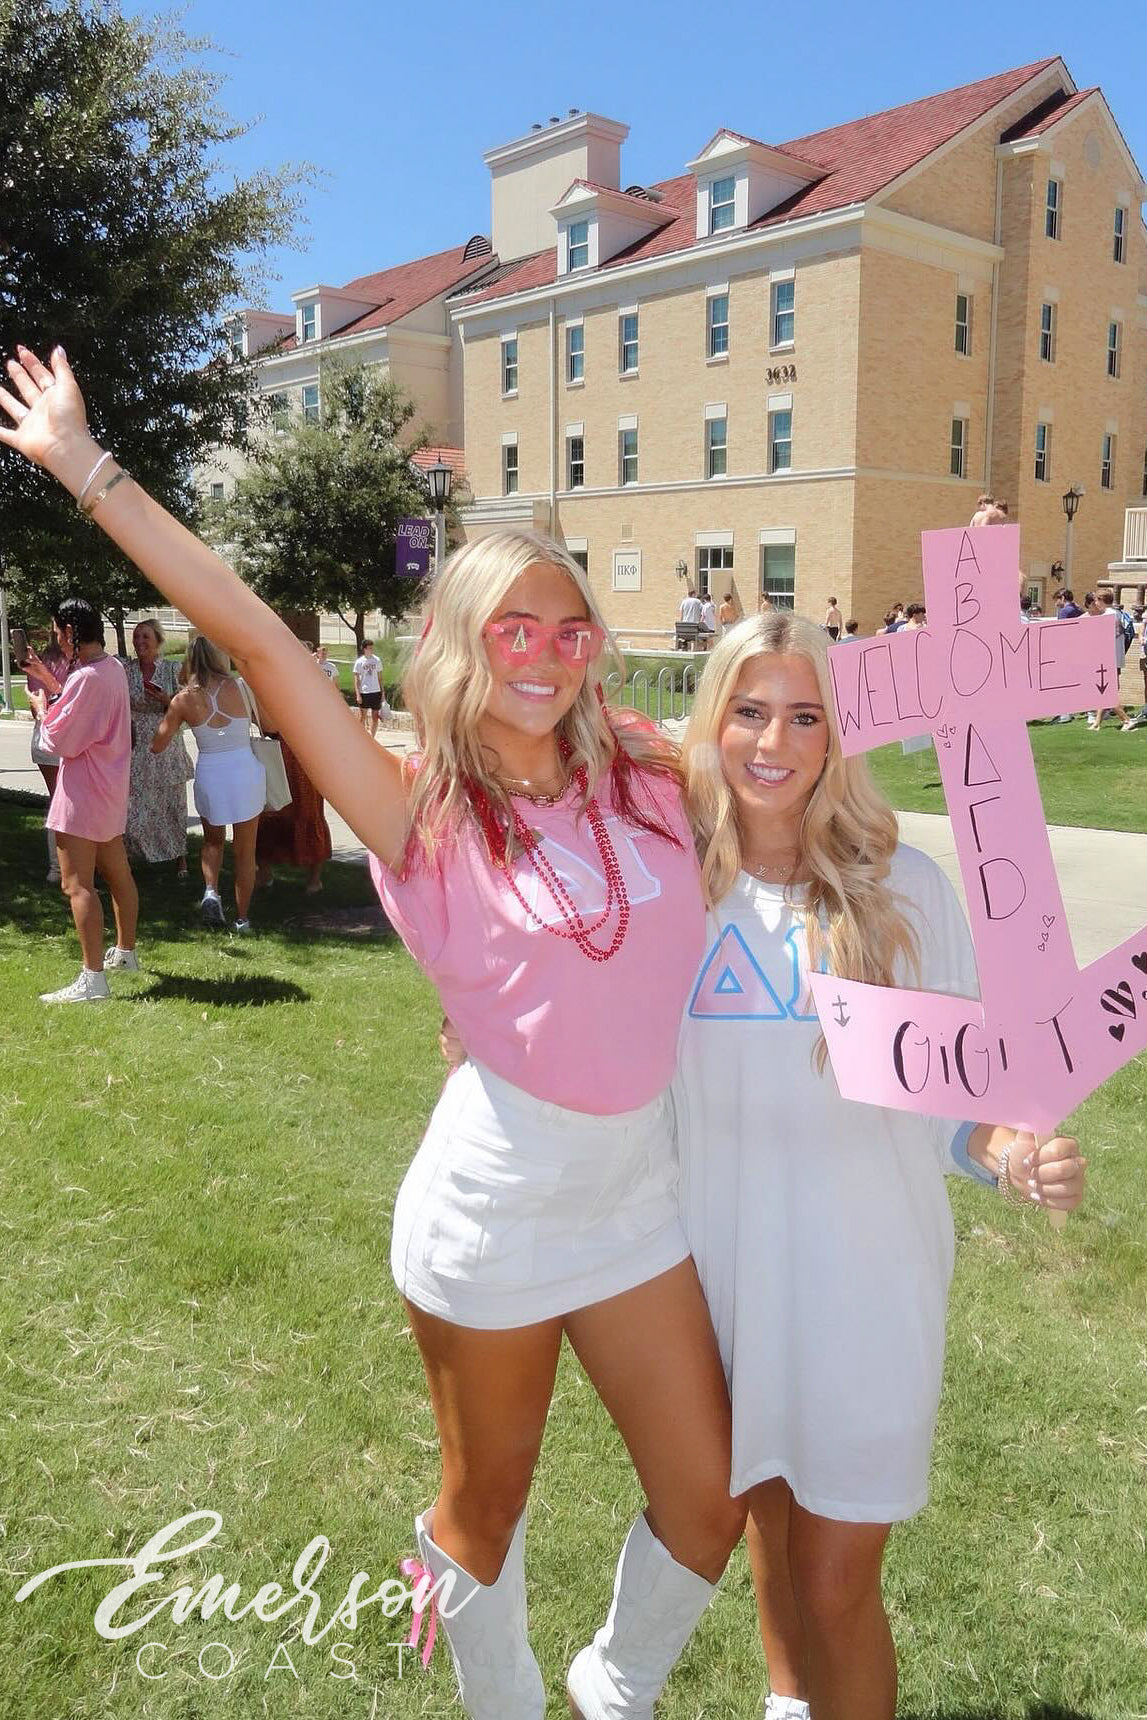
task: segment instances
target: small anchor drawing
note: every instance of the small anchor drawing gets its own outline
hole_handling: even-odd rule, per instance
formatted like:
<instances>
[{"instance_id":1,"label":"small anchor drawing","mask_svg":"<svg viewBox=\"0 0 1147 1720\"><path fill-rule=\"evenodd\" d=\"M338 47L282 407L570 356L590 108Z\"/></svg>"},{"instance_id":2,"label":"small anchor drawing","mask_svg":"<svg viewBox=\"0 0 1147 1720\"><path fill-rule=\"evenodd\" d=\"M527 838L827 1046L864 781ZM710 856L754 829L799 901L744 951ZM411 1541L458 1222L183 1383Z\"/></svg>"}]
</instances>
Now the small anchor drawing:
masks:
<instances>
[{"instance_id":1,"label":"small anchor drawing","mask_svg":"<svg viewBox=\"0 0 1147 1720\"><path fill-rule=\"evenodd\" d=\"M837 1016L838 1024L842 1027L847 1026L851 1018L846 1012L845 1000L838 996L833 1005L834 1010L839 1012Z\"/></svg>"}]
</instances>

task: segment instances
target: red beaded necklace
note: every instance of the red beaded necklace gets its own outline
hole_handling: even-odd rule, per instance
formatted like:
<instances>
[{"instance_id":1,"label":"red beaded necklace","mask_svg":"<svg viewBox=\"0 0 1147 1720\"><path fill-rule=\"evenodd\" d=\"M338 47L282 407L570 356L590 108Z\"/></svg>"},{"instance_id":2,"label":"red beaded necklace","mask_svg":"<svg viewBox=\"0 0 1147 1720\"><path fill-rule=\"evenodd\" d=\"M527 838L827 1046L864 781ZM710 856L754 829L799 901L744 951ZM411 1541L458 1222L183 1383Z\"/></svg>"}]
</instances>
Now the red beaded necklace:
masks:
<instances>
[{"instance_id":1,"label":"red beaded necklace","mask_svg":"<svg viewBox=\"0 0 1147 1720\"><path fill-rule=\"evenodd\" d=\"M587 925L543 849L539 836L524 822L518 809L511 801L512 832L541 882L545 885L561 916L565 927L541 923L553 935L573 941L586 959L606 963L619 951L627 933L631 909L621 867L595 796L585 799L585 810L606 882L605 909L597 920ZM535 918L512 873L506 834L484 789L471 783L468 795L495 864L504 874L514 896L530 916ZM591 941L617 910L617 922L609 946L603 949ZM585 767L580 765L571 774L571 784L584 799L587 793L588 779ZM568 758L570 749L564 738L561 745L563 759Z\"/></svg>"}]
</instances>

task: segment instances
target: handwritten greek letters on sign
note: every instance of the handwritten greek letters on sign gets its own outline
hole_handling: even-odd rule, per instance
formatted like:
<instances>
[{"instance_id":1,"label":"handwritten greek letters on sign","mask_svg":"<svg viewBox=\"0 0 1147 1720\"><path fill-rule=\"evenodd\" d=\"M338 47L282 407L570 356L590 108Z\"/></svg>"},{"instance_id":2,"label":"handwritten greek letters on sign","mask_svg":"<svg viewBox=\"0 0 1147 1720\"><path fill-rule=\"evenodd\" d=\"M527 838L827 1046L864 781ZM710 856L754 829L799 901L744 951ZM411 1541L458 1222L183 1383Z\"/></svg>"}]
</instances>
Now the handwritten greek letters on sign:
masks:
<instances>
[{"instance_id":1,"label":"handwritten greek letters on sign","mask_svg":"<svg viewBox=\"0 0 1147 1720\"><path fill-rule=\"evenodd\" d=\"M981 1002L813 976L810 981L840 1091L849 1098L933 1114L1051 1128L1110 1075L1147 1045L1147 929L1083 970L1075 960L1052 856L1025 722L1094 707L1115 680L1114 618L1023 623L1018 614L1018 527L984 527L924 533L923 556L928 628L830 649L830 665L844 751L851 754L926 731L932 733L961 868L977 960Z\"/></svg>"}]
</instances>

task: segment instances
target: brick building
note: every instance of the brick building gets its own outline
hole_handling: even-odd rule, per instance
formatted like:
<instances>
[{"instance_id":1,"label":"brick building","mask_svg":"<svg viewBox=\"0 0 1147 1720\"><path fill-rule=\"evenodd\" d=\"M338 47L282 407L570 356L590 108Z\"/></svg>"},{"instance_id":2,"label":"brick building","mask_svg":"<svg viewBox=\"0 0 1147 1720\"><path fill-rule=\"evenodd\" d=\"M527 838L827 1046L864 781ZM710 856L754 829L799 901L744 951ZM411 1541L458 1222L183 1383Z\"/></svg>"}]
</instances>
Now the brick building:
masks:
<instances>
[{"instance_id":1,"label":"brick building","mask_svg":"<svg viewBox=\"0 0 1147 1720\"><path fill-rule=\"evenodd\" d=\"M620 157L626 126L578 111L490 153L493 267L445 301L462 351L463 435L473 503L462 516L470 537L515 520L553 531L584 561L610 621L630 638L662 633L677 612L683 577L754 608L761 589L819 619L831 594L869 630L892 600L919 593L919 531L968 521L981 488L1008 497L1030 584L1045 598L1067 554L1062 493L1083 490L1070 552L1074 585L1095 584L1123 554L1125 513L1147 493L1147 247L1141 209L1147 188L1100 90L1079 91L1058 57L826 131L776 144L721 130L675 178L624 189Z\"/></svg>"}]
</instances>

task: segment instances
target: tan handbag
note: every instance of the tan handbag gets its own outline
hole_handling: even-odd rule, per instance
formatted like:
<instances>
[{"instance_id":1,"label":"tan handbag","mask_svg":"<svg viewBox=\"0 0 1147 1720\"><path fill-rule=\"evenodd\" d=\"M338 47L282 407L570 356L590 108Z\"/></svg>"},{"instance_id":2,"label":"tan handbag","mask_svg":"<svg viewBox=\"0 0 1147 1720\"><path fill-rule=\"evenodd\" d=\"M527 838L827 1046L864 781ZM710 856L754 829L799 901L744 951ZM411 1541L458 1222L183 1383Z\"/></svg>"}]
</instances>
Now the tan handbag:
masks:
<instances>
[{"instance_id":1,"label":"tan handbag","mask_svg":"<svg viewBox=\"0 0 1147 1720\"><path fill-rule=\"evenodd\" d=\"M262 730L254 700L250 690L241 676L235 676L236 681L246 708L252 731L250 738L251 749L264 767L266 780L265 811L276 812L291 804L292 796L279 739L267 736Z\"/></svg>"}]
</instances>

